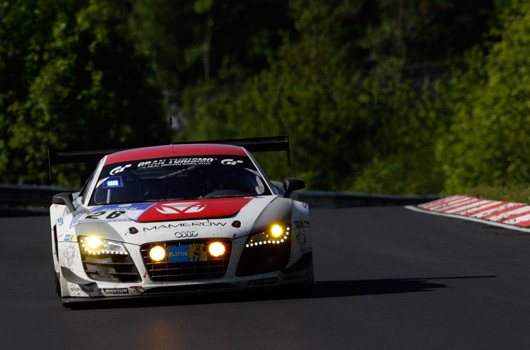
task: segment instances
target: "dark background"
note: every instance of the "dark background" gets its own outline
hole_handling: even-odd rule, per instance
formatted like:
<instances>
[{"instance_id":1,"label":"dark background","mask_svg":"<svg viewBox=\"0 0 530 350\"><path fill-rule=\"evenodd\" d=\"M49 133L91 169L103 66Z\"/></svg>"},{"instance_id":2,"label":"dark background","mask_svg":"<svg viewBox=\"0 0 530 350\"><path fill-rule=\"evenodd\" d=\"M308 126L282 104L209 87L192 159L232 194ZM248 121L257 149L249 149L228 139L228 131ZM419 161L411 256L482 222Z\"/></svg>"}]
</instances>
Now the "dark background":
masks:
<instances>
[{"instance_id":1,"label":"dark background","mask_svg":"<svg viewBox=\"0 0 530 350\"><path fill-rule=\"evenodd\" d=\"M305 179L309 189L395 194L461 193L480 186L527 186L530 179L528 143L529 59L530 3L517 0L361 0L260 0L242 1L230 0L65 0L48 1L29 0L21 2L2 2L0 10L0 183L48 185L47 149L100 149L165 144L171 142L290 135L293 166L287 170L283 157L267 156L259 160L271 177L281 179L292 175ZM82 164L54 166L51 184L79 188L93 167Z\"/></svg>"}]
</instances>

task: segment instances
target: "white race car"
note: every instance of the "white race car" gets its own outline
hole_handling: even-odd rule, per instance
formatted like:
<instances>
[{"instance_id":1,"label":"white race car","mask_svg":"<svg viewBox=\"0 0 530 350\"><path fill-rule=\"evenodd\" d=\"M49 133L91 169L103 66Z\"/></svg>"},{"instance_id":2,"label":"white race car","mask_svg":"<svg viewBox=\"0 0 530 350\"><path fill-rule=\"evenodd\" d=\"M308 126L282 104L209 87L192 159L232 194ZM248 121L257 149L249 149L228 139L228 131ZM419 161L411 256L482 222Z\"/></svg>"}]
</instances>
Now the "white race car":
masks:
<instances>
[{"instance_id":1,"label":"white race car","mask_svg":"<svg viewBox=\"0 0 530 350\"><path fill-rule=\"evenodd\" d=\"M208 291L220 291L282 285L313 285L312 243L308 205L289 198L291 192L304 187L303 180L288 178L282 183L270 181L248 150L278 150L278 144L288 151L288 140L279 142L270 139L244 139L243 142L178 144L132 149L104 155L94 172L80 192L55 194L50 210L51 236L57 291L65 305L90 299L136 297ZM84 159L85 154L54 152L50 161L60 163L62 158Z\"/></svg>"}]
</instances>

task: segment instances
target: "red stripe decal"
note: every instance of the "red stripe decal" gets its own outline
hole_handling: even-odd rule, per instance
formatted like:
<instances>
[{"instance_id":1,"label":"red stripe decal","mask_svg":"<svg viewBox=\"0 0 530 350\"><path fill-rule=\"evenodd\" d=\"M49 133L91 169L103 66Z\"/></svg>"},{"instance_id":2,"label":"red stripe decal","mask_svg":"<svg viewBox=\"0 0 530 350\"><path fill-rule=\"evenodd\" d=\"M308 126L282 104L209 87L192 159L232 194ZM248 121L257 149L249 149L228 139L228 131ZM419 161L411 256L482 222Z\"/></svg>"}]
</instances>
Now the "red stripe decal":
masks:
<instances>
[{"instance_id":1,"label":"red stripe decal","mask_svg":"<svg viewBox=\"0 0 530 350\"><path fill-rule=\"evenodd\" d=\"M200 200L196 200L172 202L160 202L150 208L139 217L137 221L144 222L157 221L184 220L203 219L229 217L236 214L254 198L252 197L239 197L237 198L223 198Z\"/></svg>"}]
</instances>

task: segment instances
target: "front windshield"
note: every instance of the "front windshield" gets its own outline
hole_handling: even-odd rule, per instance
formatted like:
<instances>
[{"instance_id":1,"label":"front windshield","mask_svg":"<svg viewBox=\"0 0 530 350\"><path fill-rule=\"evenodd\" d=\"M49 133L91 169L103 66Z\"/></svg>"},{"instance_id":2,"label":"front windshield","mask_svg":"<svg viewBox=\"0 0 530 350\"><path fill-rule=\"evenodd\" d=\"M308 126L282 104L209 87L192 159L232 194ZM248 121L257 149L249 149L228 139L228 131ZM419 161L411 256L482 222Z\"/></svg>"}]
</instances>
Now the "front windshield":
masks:
<instances>
[{"instance_id":1,"label":"front windshield","mask_svg":"<svg viewBox=\"0 0 530 350\"><path fill-rule=\"evenodd\" d=\"M90 201L89 205L101 205L106 204L180 200L265 195L270 195L271 193L266 183L249 158L244 156L217 156L183 157L176 157L141 160L110 164L103 168Z\"/></svg>"}]
</instances>

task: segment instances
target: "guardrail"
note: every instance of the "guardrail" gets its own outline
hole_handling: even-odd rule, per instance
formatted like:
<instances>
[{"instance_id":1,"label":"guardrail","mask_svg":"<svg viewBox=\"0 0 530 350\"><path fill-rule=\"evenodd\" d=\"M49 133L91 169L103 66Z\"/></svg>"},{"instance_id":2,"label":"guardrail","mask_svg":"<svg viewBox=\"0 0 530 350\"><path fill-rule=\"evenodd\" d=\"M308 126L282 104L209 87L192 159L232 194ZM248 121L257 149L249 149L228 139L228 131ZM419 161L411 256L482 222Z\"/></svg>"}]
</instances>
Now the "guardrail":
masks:
<instances>
[{"instance_id":1,"label":"guardrail","mask_svg":"<svg viewBox=\"0 0 530 350\"><path fill-rule=\"evenodd\" d=\"M36 185L16 185L0 184L0 217L19 216L42 215L46 215L51 204L51 200L54 195L61 192L75 191L75 189L63 187L35 186Z\"/></svg>"},{"instance_id":2,"label":"guardrail","mask_svg":"<svg viewBox=\"0 0 530 350\"><path fill-rule=\"evenodd\" d=\"M309 203L312 208L332 208L357 207L392 206L416 205L446 197L442 195L397 195L379 194L357 193L336 192L324 191L299 191L292 196L297 198L298 200Z\"/></svg>"},{"instance_id":3,"label":"guardrail","mask_svg":"<svg viewBox=\"0 0 530 350\"><path fill-rule=\"evenodd\" d=\"M355 207L378 206L393 206L412 205L424 203L444 197L440 195L429 195L425 196L417 195L393 195L337 192L323 191L298 191L293 193L292 197L307 203L313 208L332 208ZM25 185L12 185L0 184L0 217L24 216L37 215L46 215L53 195L62 192L72 192L77 190L72 188Z\"/></svg>"}]
</instances>

